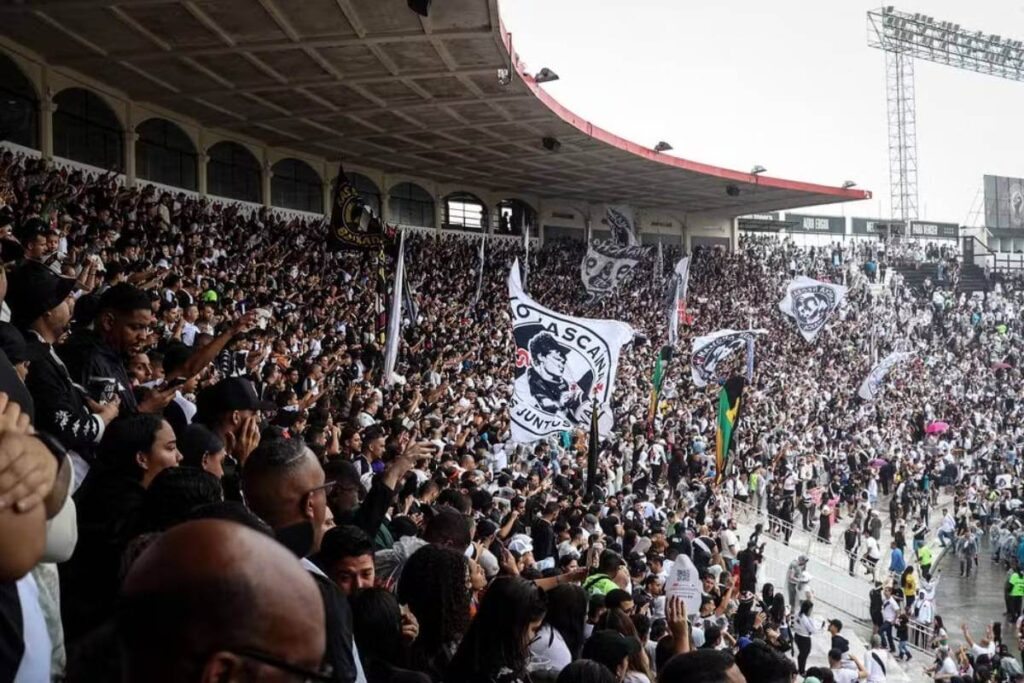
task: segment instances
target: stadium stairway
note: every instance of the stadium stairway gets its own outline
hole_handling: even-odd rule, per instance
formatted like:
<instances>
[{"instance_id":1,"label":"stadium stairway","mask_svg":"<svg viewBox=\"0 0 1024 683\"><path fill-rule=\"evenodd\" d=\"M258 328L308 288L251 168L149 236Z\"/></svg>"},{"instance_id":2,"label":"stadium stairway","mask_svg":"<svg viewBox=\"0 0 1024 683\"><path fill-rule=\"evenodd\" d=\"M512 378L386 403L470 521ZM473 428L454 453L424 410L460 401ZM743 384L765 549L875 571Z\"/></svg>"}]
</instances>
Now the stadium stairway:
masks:
<instances>
[{"instance_id":1,"label":"stadium stairway","mask_svg":"<svg viewBox=\"0 0 1024 683\"><path fill-rule=\"evenodd\" d=\"M930 278L933 284L936 282L936 267L934 263L922 263L917 266L913 265L898 265L893 268L902 276L904 284L912 290L918 292L924 292L924 281Z\"/></svg>"},{"instance_id":2,"label":"stadium stairway","mask_svg":"<svg viewBox=\"0 0 1024 683\"><path fill-rule=\"evenodd\" d=\"M975 263L963 263L961 267L960 277L957 289L958 294L964 292L968 293L977 292L984 292L988 287L988 282L983 268Z\"/></svg>"}]
</instances>

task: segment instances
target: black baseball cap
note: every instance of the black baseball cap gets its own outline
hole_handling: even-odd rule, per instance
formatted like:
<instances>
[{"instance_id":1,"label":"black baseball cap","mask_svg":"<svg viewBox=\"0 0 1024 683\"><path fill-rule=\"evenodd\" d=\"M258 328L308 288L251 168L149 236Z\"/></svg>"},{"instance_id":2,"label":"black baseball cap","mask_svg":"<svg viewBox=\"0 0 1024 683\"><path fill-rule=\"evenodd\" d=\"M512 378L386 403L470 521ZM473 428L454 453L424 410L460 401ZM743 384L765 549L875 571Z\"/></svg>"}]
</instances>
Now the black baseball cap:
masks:
<instances>
[{"instance_id":1,"label":"black baseball cap","mask_svg":"<svg viewBox=\"0 0 1024 683\"><path fill-rule=\"evenodd\" d=\"M197 397L198 414L205 420L229 412L237 410L270 411L276 410L277 406L272 402L260 400L251 381L241 377L230 377L222 380L213 386L203 389Z\"/></svg>"},{"instance_id":2,"label":"black baseball cap","mask_svg":"<svg viewBox=\"0 0 1024 683\"><path fill-rule=\"evenodd\" d=\"M8 290L4 299L11 310L11 322L23 330L44 314L60 305L71 293L75 288L75 280L58 276L41 262L27 261L8 272Z\"/></svg>"},{"instance_id":3,"label":"black baseball cap","mask_svg":"<svg viewBox=\"0 0 1024 683\"><path fill-rule=\"evenodd\" d=\"M28 361L38 360L46 352L44 346L36 344L28 346L21 332L12 324L5 322L0 322L0 348L6 355L13 365Z\"/></svg>"},{"instance_id":4,"label":"black baseball cap","mask_svg":"<svg viewBox=\"0 0 1024 683\"><path fill-rule=\"evenodd\" d=\"M625 658L637 653L641 647L637 638L627 637L614 630L608 629L595 631L585 643L580 658L594 660L604 665L614 673Z\"/></svg>"}]
</instances>

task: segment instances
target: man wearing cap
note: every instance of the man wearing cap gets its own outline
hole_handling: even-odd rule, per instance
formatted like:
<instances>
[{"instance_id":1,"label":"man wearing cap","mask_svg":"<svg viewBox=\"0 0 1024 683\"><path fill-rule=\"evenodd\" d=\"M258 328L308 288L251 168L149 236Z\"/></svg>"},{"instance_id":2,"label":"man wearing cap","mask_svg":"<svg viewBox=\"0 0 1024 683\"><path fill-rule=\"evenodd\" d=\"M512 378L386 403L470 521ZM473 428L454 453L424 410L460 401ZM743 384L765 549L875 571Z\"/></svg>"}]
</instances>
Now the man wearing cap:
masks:
<instances>
[{"instance_id":1,"label":"man wearing cap","mask_svg":"<svg viewBox=\"0 0 1024 683\"><path fill-rule=\"evenodd\" d=\"M74 281L56 275L39 263L28 261L9 272L7 300L12 312L12 323L24 333L26 359L31 361L25 383L35 402L37 427L58 439L64 447L74 452L85 462L89 461L108 424L119 414L119 401L117 397L102 405L90 399L83 388L74 382L67 368L54 351L53 346L65 332L72 318ZM84 479L84 472L79 472L78 482ZM80 469L83 462L76 459Z\"/></svg>"},{"instance_id":2,"label":"man wearing cap","mask_svg":"<svg viewBox=\"0 0 1024 683\"><path fill-rule=\"evenodd\" d=\"M197 397L197 412L195 420L209 428L224 444L228 454L224 462L225 476L223 481L226 496L230 499L238 499L237 470L260 444L260 412L272 410L276 407L272 402L260 401L250 380L239 377L225 378L213 386L204 388Z\"/></svg>"},{"instance_id":3,"label":"man wearing cap","mask_svg":"<svg viewBox=\"0 0 1024 683\"><path fill-rule=\"evenodd\" d=\"M25 250L24 259L44 264L50 252L49 245L49 237L53 231L42 219L35 217L26 220L16 232L16 236Z\"/></svg>"}]
</instances>

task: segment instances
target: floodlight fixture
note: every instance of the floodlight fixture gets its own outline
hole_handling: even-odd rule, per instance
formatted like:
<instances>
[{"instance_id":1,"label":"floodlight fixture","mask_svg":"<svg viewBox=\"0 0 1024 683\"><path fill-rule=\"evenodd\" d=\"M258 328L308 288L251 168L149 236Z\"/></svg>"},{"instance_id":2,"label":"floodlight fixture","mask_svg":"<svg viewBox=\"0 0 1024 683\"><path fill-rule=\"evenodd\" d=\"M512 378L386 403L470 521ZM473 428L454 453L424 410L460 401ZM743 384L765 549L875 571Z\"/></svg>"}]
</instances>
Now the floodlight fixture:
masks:
<instances>
[{"instance_id":1,"label":"floodlight fixture","mask_svg":"<svg viewBox=\"0 0 1024 683\"><path fill-rule=\"evenodd\" d=\"M540 70L535 76L534 79L535 83L540 84L559 80L559 76L549 68L545 67Z\"/></svg>"},{"instance_id":2,"label":"floodlight fixture","mask_svg":"<svg viewBox=\"0 0 1024 683\"><path fill-rule=\"evenodd\" d=\"M751 175L759 175L766 172L766 168L760 165L755 165L750 172Z\"/></svg>"},{"instance_id":3,"label":"floodlight fixture","mask_svg":"<svg viewBox=\"0 0 1024 683\"><path fill-rule=\"evenodd\" d=\"M857 183L851 180L847 180L842 183L842 189L849 189L854 187L858 184Z\"/></svg>"},{"instance_id":4,"label":"floodlight fixture","mask_svg":"<svg viewBox=\"0 0 1024 683\"><path fill-rule=\"evenodd\" d=\"M655 152L665 152L669 151L673 149L672 145L664 141L659 141L653 148Z\"/></svg>"},{"instance_id":5,"label":"floodlight fixture","mask_svg":"<svg viewBox=\"0 0 1024 683\"><path fill-rule=\"evenodd\" d=\"M423 17L428 17L429 15L431 0L407 0L407 2L409 9Z\"/></svg>"}]
</instances>

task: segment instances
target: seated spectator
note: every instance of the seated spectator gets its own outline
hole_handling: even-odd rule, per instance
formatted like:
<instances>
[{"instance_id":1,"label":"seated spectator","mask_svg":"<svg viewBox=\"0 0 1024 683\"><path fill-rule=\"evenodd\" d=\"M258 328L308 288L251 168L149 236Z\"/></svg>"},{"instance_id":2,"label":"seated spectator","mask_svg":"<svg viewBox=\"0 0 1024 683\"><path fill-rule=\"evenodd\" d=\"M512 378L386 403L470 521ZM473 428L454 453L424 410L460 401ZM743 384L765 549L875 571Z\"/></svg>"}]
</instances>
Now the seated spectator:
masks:
<instances>
[{"instance_id":1,"label":"seated spectator","mask_svg":"<svg viewBox=\"0 0 1024 683\"><path fill-rule=\"evenodd\" d=\"M182 455L181 466L201 469L220 479L224 477L224 463L227 453L223 440L216 434L203 424L196 423L188 425L179 436L178 447Z\"/></svg>"}]
</instances>

